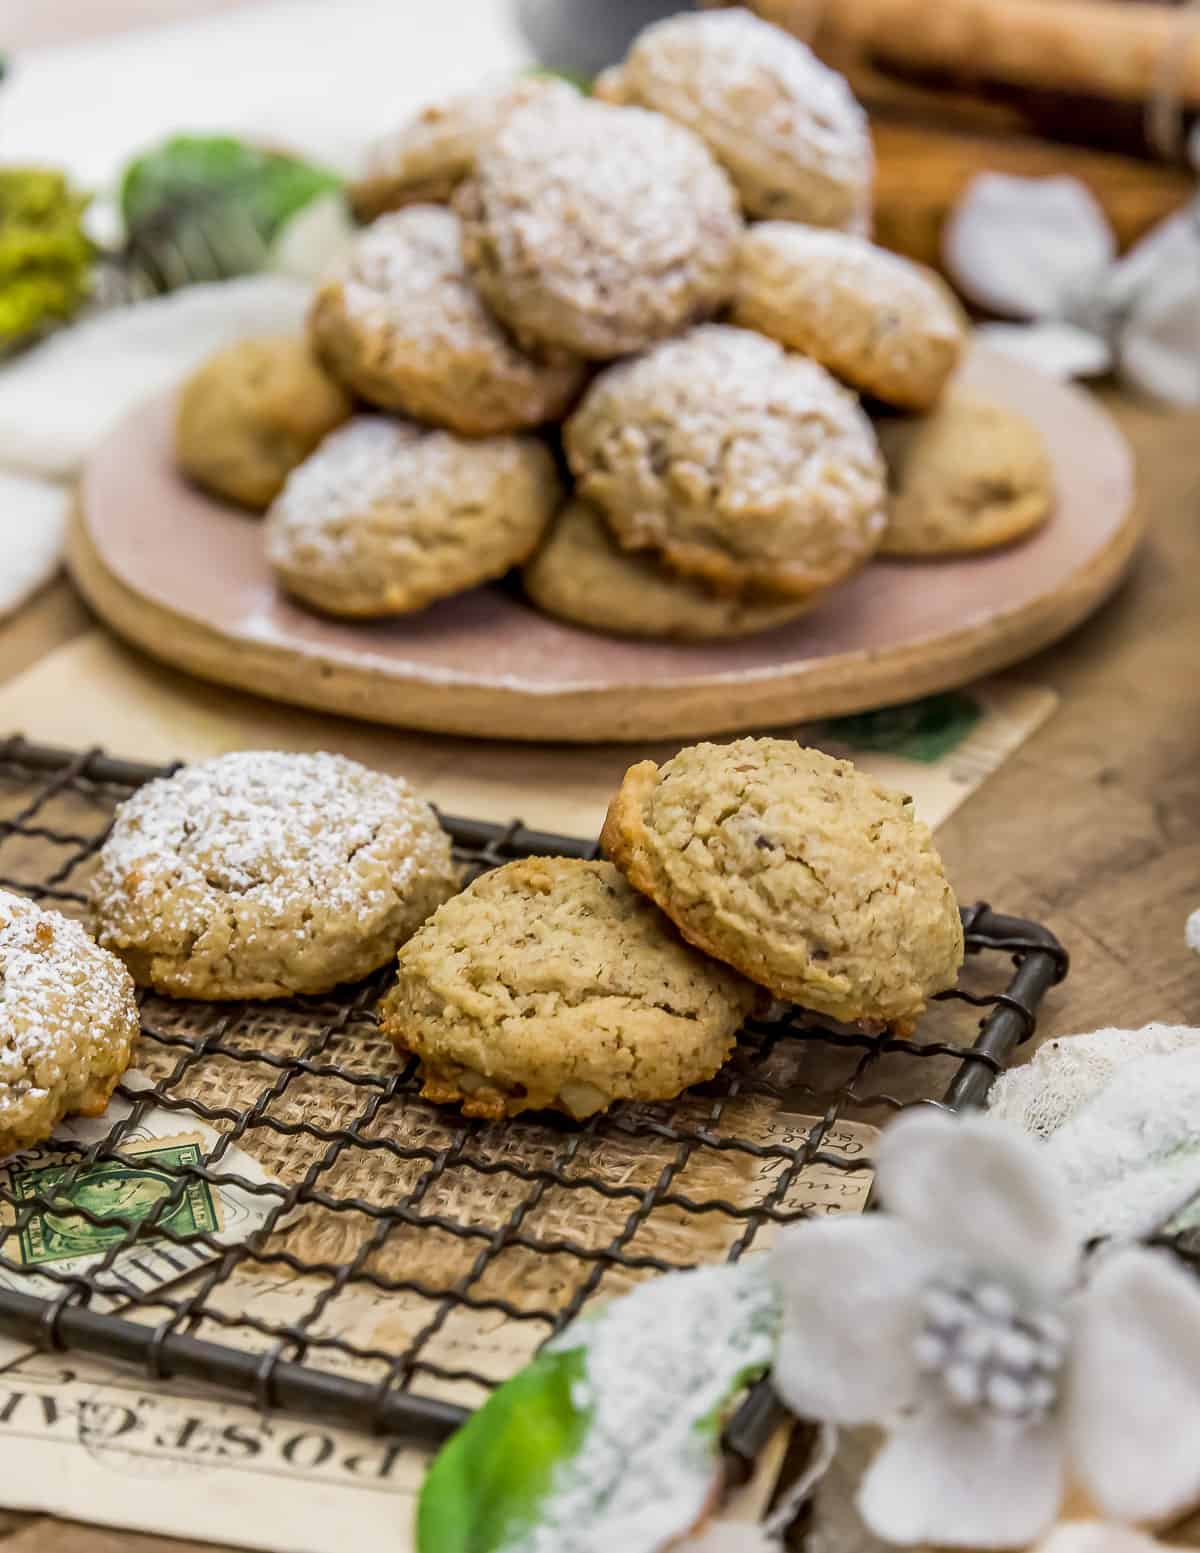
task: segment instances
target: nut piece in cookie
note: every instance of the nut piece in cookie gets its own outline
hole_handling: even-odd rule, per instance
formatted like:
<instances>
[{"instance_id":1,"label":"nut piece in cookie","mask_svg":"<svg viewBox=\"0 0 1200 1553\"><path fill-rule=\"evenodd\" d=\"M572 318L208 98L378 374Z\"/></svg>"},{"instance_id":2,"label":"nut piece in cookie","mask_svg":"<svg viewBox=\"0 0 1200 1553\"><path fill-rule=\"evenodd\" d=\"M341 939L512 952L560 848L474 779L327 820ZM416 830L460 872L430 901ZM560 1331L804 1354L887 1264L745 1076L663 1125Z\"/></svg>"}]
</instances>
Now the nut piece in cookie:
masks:
<instances>
[{"instance_id":1,"label":"nut piece in cookie","mask_svg":"<svg viewBox=\"0 0 1200 1553\"><path fill-rule=\"evenodd\" d=\"M396 983L381 1004L381 1026L402 1053L419 1057L426 1099L459 1103L467 1115L498 1118L549 1107L582 1119L621 1099L663 1100L713 1076L731 1053L739 1027L757 999L757 990L728 968L711 962L683 943L669 922L608 863L558 858L519 859L481 877L459 896L445 904L400 951Z\"/></svg>"},{"instance_id":2,"label":"nut piece in cookie","mask_svg":"<svg viewBox=\"0 0 1200 1553\"><path fill-rule=\"evenodd\" d=\"M533 437L502 436L469 440L402 421L367 415L356 417L332 436L291 477L267 516L267 558L284 589L307 604L330 615L369 618L410 612L494 578L529 558L560 503L560 487L551 452Z\"/></svg>"},{"instance_id":3,"label":"nut piece in cookie","mask_svg":"<svg viewBox=\"0 0 1200 1553\"><path fill-rule=\"evenodd\" d=\"M484 300L528 349L564 349L578 356L605 359L635 351L713 313L730 296L742 222L730 181L698 138L661 115L585 99L557 99L538 101L511 114L478 153L474 173L457 189L454 203L463 219L463 249L469 271Z\"/></svg>"},{"instance_id":4,"label":"nut piece in cookie","mask_svg":"<svg viewBox=\"0 0 1200 1553\"><path fill-rule=\"evenodd\" d=\"M359 237L317 290L309 320L313 344L320 357L341 380L368 402L473 437L531 428L563 414L583 383L584 364L561 355L553 362L538 360L520 350L482 303L468 277L462 255L458 217L443 207L422 204L382 218Z\"/></svg>"},{"instance_id":5,"label":"nut piece in cookie","mask_svg":"<svg viewBox=\"0 0 1200 1553\"><path fill-rule=\"evenodd\" d=\"M971 553L1020 540L1039 526L1050 512L1054 497L1053 473L1045 444L1033 424L1015 412L983 398L952 388L928 418L880 418L876 427L888 467L891 492L889 520L882 551L895 556L933 556Z\"/></svg>"},{"instance_id":6,"label":"nut piece in cookie","mask_svg":"<svg viewBox=\"0 0 1200 1553\"><path fill-rule=\"evenodd\" d=\"M0 891L0 1157L47 1139L60 1120L75 1113L94 1117L104 1112L116 1083L129 1066L139 1027L133 980L116 956L97 946L80 925L21 896Z\"/></svg>"},{"instance_id":7,"label":"nut piece in cookie","mask_svg":"<svg viewBox=\"0 0 1200 1553\"><path fill-rule=\"evenodd\" d=\"M121 807L91 883L91 905L99 941L124 959L138 983L169 995L210 1000L274 998L294 993L318 993L361 978L390 959L398 947L459 886L449 842L433 811L405 782L329 753L238 752L218 757L146 785Z\"/></svg>"},{"instance_id":8,"label":"nut piece in cookie","mask_svg":"<svg viewBox=\"0 0 1200 1553\"><path fill-rule=\"evenodd\" d=\"M843 227L857 223L869 206L874 160L866 118L843 77L828 68L798 39L740 7L697 14L682 13L647 27L635 41L617 77L607 80L606 90L676 120L701 137L732 176L747 216L787 218L816 226Z\"/></svg>"},{"instance_id":9,"label":"nut piece in cookie","mask_svg":"<svg viewBox=\"0 0 1200 1553\"><path fill-rule=\"evenodd\" d=\"M600 373L565 426L565 447L581 495L601 508L620 543L628 549L656 549L671 568L732 592L749 589L801 600L852 575L878 547L886 521L884 469L873 429L855 398L820 366L751 331L710 323Z\"/></svg>"},{"instance_id":10,"label":"nut piece in cookie","mask_svg":"<svg viewBox=\"0 0 1200 1553\"><path fill-rule=\"evenodd\" d=\"M353 406L349 395L321 368L302 339L281 336L242 340L213 354L184 384L176 407L175 452L178 467L195 483L219 497L257 511L264 510L277 495L291 471L313 451L322 439L350 416Z\"/></svg>"},{"instance_id":11,"label":"nut piece in cookie","mask_svg":"<svg viewBox=\"0 0 1200 1553\"><path fill-rule=\"evenodd\" d=\"M599 511L583 500L573 500L561 513L539 551L523 570L522 579L529 598L548 614L594 630L638 637L698 641L739 638L785 624L808 612L810 602L716 591L703 581L674 574L651 552L622 550Z\"/></svg>"},{"instance_id":12,"label":"nut piece in cookie","mask_svg":"<svg viewBox=\"0 0 1200 1553\"><path fill-rule=\"evenodd\" d=\"M478 146L486 141L510 112L530 102L551 97L578 98L577 90L561 79L527 76L497 88L480 89L429 105L370 149L363 177L351 185L349 194L354 213L361 222L368 222L385 213L418 203L446 203L473 166Z\"/></svg>"},{"instance_id":13,"label":"nut piece in cookie","mask_svg":"<svg viewBox=\"0 0 1200 1553\"><path fill-rule=\"evenodd\" d=\"M817 230L788 222L765 222L750 228L741 244L738 285L731 316L736 323L757 330L818 361L845 382L890 404L924 410L936 401L959 358L966 339L966 320L954 295L936 273L849 233Z\"/></svg>"},{"instance_id":14,"label":"nut piece in cookie","mask_svg":"<svg viewBox=\"0 0 1200 1553\"><path fill-rule=\"evenodd\" d=\"M787 1000L840 1021L910 1028L930 996L953 985L963 958L963 934L956 902L926 826L915 818L910 800L878 784L849 764L781 738L745 739L727 745L701 744L686 748L660 768L648 760L630 768L608 812L602 836L604 848L633 884L670 916L687 939Z\"/></svg>"}]
</instances>

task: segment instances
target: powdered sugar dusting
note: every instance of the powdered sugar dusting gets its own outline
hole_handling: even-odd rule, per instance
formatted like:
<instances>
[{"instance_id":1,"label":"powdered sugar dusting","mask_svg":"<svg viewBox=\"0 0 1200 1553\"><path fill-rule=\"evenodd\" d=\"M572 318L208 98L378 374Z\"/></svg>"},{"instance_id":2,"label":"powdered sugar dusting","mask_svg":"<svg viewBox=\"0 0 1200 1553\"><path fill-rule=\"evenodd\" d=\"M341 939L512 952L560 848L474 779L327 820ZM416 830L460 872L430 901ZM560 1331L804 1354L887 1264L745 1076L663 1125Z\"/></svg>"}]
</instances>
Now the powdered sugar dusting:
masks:
<instances>
[{"instance_id":1,"label":"powdered sugar dusting","mask_svg":"<svg viewBox=\"0 0 1200 1553\"><path fill-rule=\"evenodd\" d=\"M775 1297L762 1264L714 1266L652 1280L605 1309L598 1317L569 1329L551 1344L551 1351L570 1351L584 1342L586 1369L572 1402L592 1415L578 1454L560 1467L535 1527L506 1544L502 1553L598 1553L602 1550L665 1547L697 1520L716 1484L712 1440L700 1426L727 1403L739 1376L770 1362L775 1326Z\"/></svg>"},{"instance_id":2,"label":"powdered sugar dusting","mask_svg":"<svg viewBox=\"0 0 1200 1553\"><path fill-rule=\"evenodd\" d=\"M673 545L702 546L764 573L766 584L779 566L805 567L814 577L832 581L865 558L881 537L885 496L883 468L874 432L856 400L816 363L787 352L759 334L722 325L706 325L605 372L595 381L567 428L565 445L582 494L605 508L624 541L661 548L673 558Z\"/></svg>"},{"instance_id":3,"label":"powdered sugar dusting","mask_svg":"<svg viewBox=\"0 0 1200 1553\"><path fill-rule=\"evenodd\" d=\"M383 960L458 884L447 839L431 809L401 779L377 773L339 755L239 751L148 784L123 805L101 855L91 894L103 942L134 958L151 983L212 996L218 983L285 990L319 990L364 973Z\"/></svg>"},{"instance_id":4,"label":"powdered sugar dusting","mask_svg":"<svg viewBox=\"0 0 1200 1553\"><path fill-rule=\"evenodd\" d=\"M132 982L120 962L97 946L79 924L13 894L0 891L0 1154L47 1136L57 1121L84 1100L97 1082L125 1070L138 1029Z\"/></svg>"},{"instance_id":5,"label":"powdered sugar dusting","mask_svg":"<svg viewBox=\"0 0 1200 1553\"><path fill-rule=\"evenodd\" d=\"M698 138L660 115L590 100L537 102L512 114L478 156L475 176L462 190L467 263L489 302L519 333L594 355L612 355L634 349L715 308L727 294L741 224L730 182Z\"/></svg>"},{"instance_id":6,"label":"powdered sugar dusting","mask_svg":"<svg viewBox=\"0 0 1200 1553\"><path fill-rule=\"evenodd\" d=\"M801 41L741 7L670 17L643 30L631 50L622 72L622 88L631 99L670 115L699 134L732 173L750 214L783 215L838 226L860 211L871 180L872 154L866 118L843 77L822 64Z\"/></svg>"}]
</instances>

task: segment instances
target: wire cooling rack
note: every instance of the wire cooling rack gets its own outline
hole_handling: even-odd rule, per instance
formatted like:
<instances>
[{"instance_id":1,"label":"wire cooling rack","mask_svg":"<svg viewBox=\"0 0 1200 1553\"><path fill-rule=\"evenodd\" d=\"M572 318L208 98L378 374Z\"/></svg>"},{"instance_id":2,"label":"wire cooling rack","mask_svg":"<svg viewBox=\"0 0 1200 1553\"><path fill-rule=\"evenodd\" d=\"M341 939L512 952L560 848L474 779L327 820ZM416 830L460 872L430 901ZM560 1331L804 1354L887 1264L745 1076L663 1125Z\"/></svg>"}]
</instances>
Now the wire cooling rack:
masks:
<instances>
[{"instance_id":1,"label":"wire cooling rack","mask_svg":"<svg viewBox=\"0 0 1200 1553\"><path fill-rule=\"evenodd\" d=\"M40 1193L0 1188L0 1329L33 1345L113 1358L149 1372L229 1388L264 1409L287 1408L433 1444L585 1303L659 1271L761 1251L777 1228L848 1194L861 1201L873 1124L905 1104L929 1099L954 1109L981 1104L995 1075L1034 1030L1040 999L1068 970L1065 952L1047 929L978 904L963 911L968 957L961 984L931 1008L912 1040L809 1025L792 1009L746 1025L734 1057L714 1081L663 1105L624 1104L581 1125L551 1115L482 1124L421 1101L415 1062L401 1068L372 1015L388 973L325 998L205 1006L144 996L136 1067L152 1087L119 1086L132 1110ZM105 756L45 749L14 738L0 745L0 885L76 916L85 914L87 876L119 802L162 771ZM137 1166L122 1142L152 1107L177 1117L180 1134L206 1127L208 1142L155 1156L161 1192L148 1214L98 1210L70 1187L94 1169ZM527 854L595 856L595 844L527 829L441 816L470 875ZM103 1235L106 1255L80 1273L26 1258L31 1226L45 1215ZM256 1197L266 1219L243 1243L223 1245L189 1208L197 1194L233 1184ZM205 1264L179 1282L114 1303L109 1272L118 1253L141 1249ZM730 1450L751 1457L771 1421L770 1397L759 1387L726 1434ZM230 1165L241 1152L267 1173L253 1182Z\"/></svg>"}]
</instances>

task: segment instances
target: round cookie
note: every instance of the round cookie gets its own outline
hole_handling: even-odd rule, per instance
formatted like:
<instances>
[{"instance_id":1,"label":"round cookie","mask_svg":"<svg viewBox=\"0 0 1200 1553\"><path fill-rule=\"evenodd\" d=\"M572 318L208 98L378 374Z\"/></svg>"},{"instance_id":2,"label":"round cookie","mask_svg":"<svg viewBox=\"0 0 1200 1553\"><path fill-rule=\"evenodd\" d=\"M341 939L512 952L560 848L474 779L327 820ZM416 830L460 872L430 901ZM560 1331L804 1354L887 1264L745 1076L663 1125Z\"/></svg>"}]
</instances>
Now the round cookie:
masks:
<instances>
[{"instance_id":1,"label":"round cookie","mask_svg":"<svg viewBox=\"0 0 1200 1553\"><path fill-rule=\"evenodd\" d=\"M326 364L365 401L472 437L531 428L562 416L583 382L583 364L564 356L553 362L538 361L520 350L479 300L463 262L458 217L443 207L424 204L384 217L357 238L347 256L318 288L308 320L314 345Z\"/></svg>"},{"instance_id":2,"label":"round cookie","mask_svg":"<svg viewBox=\"0 0 1200 1553\"><path fill-rule=\"evenodd\" d=\"M909 1029L930 996L954 984L963 956L963 932L956 903L927 828L914 815L911 802L843 762L784 739L747 739L723 746L703 744L686 748L660 768L648 760L630 768L608 812L601 843L630 881L663 909L690 942L730 964L777 995L836 1020Z\"/></svg>"},{"instance_id":3,"label":"round cookie","mask_svg":"<svg viewBox=\"0 0 1200 1553\"><path fill-rule=\"evenodd\" d=\"M843 227L856 221L869 206L874 160L866 118L843 77L823 65L801 41L743 8L675 15L645 28L633 44L617 78L607 77L604 92L662 113L697 133L732 177L747 216L787 218L818 226Z\"/></svg>"},{"instance_id":4,"label":"round cookie","mask_svg":"<svg viewBox=\"0 0 1200 1553\"><path fill-rule=\"evenodd\" d=\"M416 203L446 203L473 166L478 146L486 141L509 113L526 103L554 96L577 98L579 93L563 79L527 76L500 86L468 92L424 108L394 132L383 138L369 150L365 175L350 186L349 195L356 218L365 223L383 214Z\"/></svg>"},{"instance_id":5,"label":"round cookie","mask_svg":"<svg viewBox=\"0 0 1200 1553\"><path fill-rule=\"evenodd\" d=\"M91 884L91 904L100 942L123 959L138 983L168 995L210 1000L272 998L298 993L318 993L361 978L388 961L402 942L459 886L450 844L432 809L403 781L328 753L236 752L195 765L144 786L120 808Z\"/></svg>"},{"instance_id":6,"label":"round cookie","mask_svg":"<svg viewBox=\"0 0 1200 1553\"><path fill-rule=\"evenodd\" d=\"M585 99L572 100L542 99L511 114L478 154L474 172L455 193L455 204L463 218L463 250L472 277L485 300L525 346L561 349L602 360L637 350L716 310L731 293L741 220L730 181L695 135L659 115Z\"/></svg>"},{"instance_id":7,"label":"round cookie","mask_svg":"<svg viewBox=\"0 0 1200 1553\"><path fill-rule=\"evenodd\" d=\"M788 222L765 222L749 229L743 238L732 318L737 323L757 330L814 359L858 389L890 403L914 409L926 409L937 400L962 351L966 335L965 317L951 291L935 273L847 232L824 231Z\"/></svg>"},{"instance_id":8,"label":"round cookie","mask_svg":"<svg viewBox=\"0 0 1200 1553\"><path fill-rule=\"evenodd\" d=\"M175 423L175 454L178 467L202 488L253 510L264 510L280 491L289 473L312 452L322 439L350 416L353 406L346 392L320 368L304 341L283 336L242 340L214 354L185 382L177 404Z\"/></svg>"},{"instance_id":9,"label":"round cookie","mask_svg":"<svg viewBox=\"0 0 1200 1553\"><path fill-rule=\"evenodd\" d=\"M527 595L544 611L574 624L622 635L695 641L736 638L767 630L805 614L808 603L716 592L701 581L674 574L650 553L624 551L617 545L599 511L586 502L575 499L565 507L538 552L521 574Z\"/></svg>"},{"instance_id":10,"label":"round cookie","mask_svg":"<svg viewBox=\"0 0 1200 1553\"><path fill-rule=\"evenodd\" d=\"M101 1116L121 1075L127 1070L140 1027L132 979L118 959L97 945L77 922L39 907L24 897L0 890L0 1157L45 1140L65 1115Z\"/></svg>"},{"instance_id":11,"label":"round cookie","mask_svg":"<svg viewBox=\"0 0 1200 1553\"><path fill-rule=\"evenodd\" d=\"M560 501L560 486L551 453L535 438L501 437L469 440L384 417L358 416L333 435L291 477L267 517L267 558L285 590L328 615L368 618L411 612L503 574L532 554Z\"/></svg>"},{"instance_id":12,"label":"round cookie","mask_svg":"<svg viewBox=\"0 0 1200 1553\"><path fill-rule=\"evenodd\" d=\"M953 388L928 418L880 418L876 428L888 467L891 490L889 521L881 550L895 556L933 556L971 553L1019 540L1039 526L1050 512L1054 497L1053 473L1045 444L1033 424L1006 407Z\"/></svg>"},{"instance_id":13,"label":"round cookie","mask_svg":"<svg viewBox=\"0 0 1200 1553\"><path fill-rule=\"evenodd\" d=\"M686 947L666 920L607 863L558 858L516 860L482 877L444 907L404 946L398 958L396 983L381 1004L381 1025L400 1051L420 1057L424 1097L437 1102L460 1102L466 1115L497 1118L549 1107L582 1119L620 1099L663 1100L713 1076L726 1060L758 993L745 980Z\"/></svg>"},{"instance_id":14,"label":"round cookie","mask_svg":"<svg viewBox=\"0 0 1200 1553\"><path fill-rule=\"evenodd\" d=\"M878 546L886 520L883 466L873 430L854 397L814 362L792 355L761 335L723 325L705 325L598 375L565 428L565 447L581 495L601 507L623 547L658 549L672 568L729 591L752 589L787 598L806 598L854 573Z\"/></svg>"}]
</instances>

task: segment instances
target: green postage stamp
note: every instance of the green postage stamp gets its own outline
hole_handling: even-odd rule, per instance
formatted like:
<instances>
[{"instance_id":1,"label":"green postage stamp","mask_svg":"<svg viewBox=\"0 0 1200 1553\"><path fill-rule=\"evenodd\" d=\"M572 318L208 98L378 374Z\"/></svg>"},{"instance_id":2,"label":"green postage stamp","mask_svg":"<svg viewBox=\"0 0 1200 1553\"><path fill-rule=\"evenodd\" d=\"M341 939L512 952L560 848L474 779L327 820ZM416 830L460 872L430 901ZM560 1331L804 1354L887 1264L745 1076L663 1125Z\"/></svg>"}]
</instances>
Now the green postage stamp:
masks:
<instances>
[{"instance_id":1,"label":"green postage stamp","mask_svg":"<svg viewBox=\"0 0 1200 1553\"><path fill-rule=\"evenodd\" d=\"M255 1233L280 1206L282 1193L249 1190L230 1179L236 1177L252 1187L275 1183L256 1161L236 1147L227 1147L210 1173L202 1168L219 1140L217 1132L201 1122L182 1134L179 1115L151 1105L121 1131L115 1147L90 1160L88 1147L107 1138L115 1124L132 1116L131 1102L117 1097L100 1119L74 1118L58 1127L53 1138L0 1164L0 1287L52 1299L61 1293L71 1276L91 1270L100 1291L90 1299L90 1309L109 1310L184 1278ZM130 1072L123 1081L130 1090L146 1086L143 1076Z\"/></svg>"},{"instance_id":2,"label":"green postage stamp","mask_svg":"<svg viewBox=\"0 0 1200 1553\"><path fill-rule=\"evenodd\" d=\"M162 1238L218 1232L222 1225L221 1201L216 1189L203 1179L185 1177L186 1166L199 1166L203 1159L203 1137L194 1133L120 1150L128 1159L103 1160L79 1171L69 1162L28 1166L19 1161L9 1168L9 1186L16 1202L33 1204L31 1215L19 1223L16 1236L19 1259L24 1266L65 1261L107 1251L127 1235L131 1226L145 1223L157 1209Z\"/></svg>"}]
</instances>

